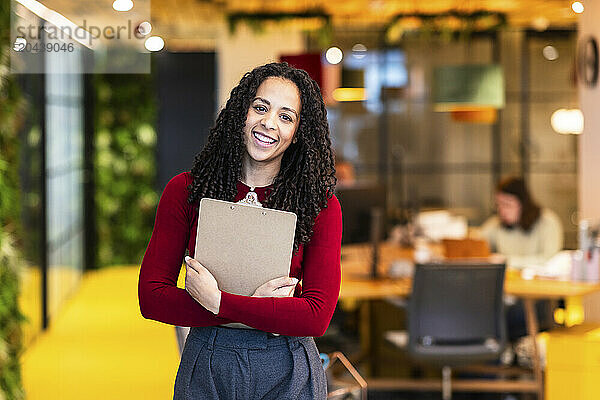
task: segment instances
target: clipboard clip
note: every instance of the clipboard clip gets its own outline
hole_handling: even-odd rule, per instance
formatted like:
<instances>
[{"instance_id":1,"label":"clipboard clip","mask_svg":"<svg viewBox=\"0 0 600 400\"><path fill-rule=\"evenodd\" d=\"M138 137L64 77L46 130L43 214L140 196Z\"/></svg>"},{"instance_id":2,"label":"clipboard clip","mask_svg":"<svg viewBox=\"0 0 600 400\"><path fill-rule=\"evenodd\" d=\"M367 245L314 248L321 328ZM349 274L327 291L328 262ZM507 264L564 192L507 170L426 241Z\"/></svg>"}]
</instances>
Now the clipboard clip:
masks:
<instances>
[{"instance_id":1,"label":"clipboard clip","mask_svg":"<svg viewBox=\"0 0 600 400\"><path fill-rule=\"evenodd\" d=\"M262 209L262 203L259 202L257 193L251 190L246 195L243 199L237 202L238 203L245 204L257 207L261 207Z\"/></svg>"}]
</instances>

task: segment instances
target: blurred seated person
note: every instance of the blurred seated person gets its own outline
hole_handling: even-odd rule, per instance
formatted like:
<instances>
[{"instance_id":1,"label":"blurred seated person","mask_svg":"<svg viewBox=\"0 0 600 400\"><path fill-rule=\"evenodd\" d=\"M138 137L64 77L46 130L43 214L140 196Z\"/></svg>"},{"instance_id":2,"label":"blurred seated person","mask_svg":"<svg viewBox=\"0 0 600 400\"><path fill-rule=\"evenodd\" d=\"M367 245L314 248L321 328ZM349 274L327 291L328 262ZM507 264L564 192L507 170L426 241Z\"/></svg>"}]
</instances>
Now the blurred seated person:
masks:
<instances>
[{"instance_id":1,"label":"blurred seated person","mask_svg":"<svg viewBox=\"0 0 600 400\"><path fill-rule=\"evenodd\" d=\"M550 209L542 208L534 202L522 178L510 177L501 181L496 188L495 200L497 211L497 215L491 217L482 225L480 234L489 244L492 251L507 256L508 267L521 268L528 266L542 264L563 249L563 228L557 215Z\"/></svg>"},{"instance_id":2,"label":"blurred seated person","mask_svg":"<svg viewBox=\"0 0 600 400\"><path fill-rule=\"evenodd\" d=\"M563 229L560 221L556 214L549 209L539 207L532 198L523 179L518 177L510 177L501 181L496 188L495 199L497 211L497 215L490 217L481 228L480 235L488 241L492 251L504 255L507 259L507 267L522 268L531 265L541 265L557 253L563 249ZM522 302L507 296L507 324L509 339L512 341L526 334L526 326ZM536 306L540 330L546 330L552 327L552 310L549 301L537 301Z\"/></svg>"}]
</instances>

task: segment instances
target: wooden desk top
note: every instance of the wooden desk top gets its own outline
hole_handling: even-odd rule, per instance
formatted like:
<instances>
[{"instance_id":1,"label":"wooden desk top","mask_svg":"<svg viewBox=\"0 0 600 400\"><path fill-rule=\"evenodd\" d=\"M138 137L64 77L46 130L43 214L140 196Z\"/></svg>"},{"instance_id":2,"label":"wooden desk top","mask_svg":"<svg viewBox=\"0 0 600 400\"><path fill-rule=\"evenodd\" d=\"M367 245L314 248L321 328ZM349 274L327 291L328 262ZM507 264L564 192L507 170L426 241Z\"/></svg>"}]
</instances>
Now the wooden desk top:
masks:
<instances>
[{"instance_id":1,"label":"wooden desk top","mask_svg":"<svg viewBox=\"0 0 600 400\"><path fill-rule=\"evenodd\" d=\"M392 296L407 297L411 291L412 280L408 278L401 278L397 279L385 278L373 280L368 277L368 272L370 268L371 250L368 245L344 245L342 249L342 281L340 293L340 299L378 299ZM541 279L523 280L518 272L507 270L505 282L505 293L524 298L534 298L545 299L575 297L583 296L600 291L600 284ZM380 251L380 261L377 266L381 276L385 276L386 269L393 260L401 259L412 260L413 254L412 249L404 249L388 244L382 244Z\"/></svg>"}]
</instances>

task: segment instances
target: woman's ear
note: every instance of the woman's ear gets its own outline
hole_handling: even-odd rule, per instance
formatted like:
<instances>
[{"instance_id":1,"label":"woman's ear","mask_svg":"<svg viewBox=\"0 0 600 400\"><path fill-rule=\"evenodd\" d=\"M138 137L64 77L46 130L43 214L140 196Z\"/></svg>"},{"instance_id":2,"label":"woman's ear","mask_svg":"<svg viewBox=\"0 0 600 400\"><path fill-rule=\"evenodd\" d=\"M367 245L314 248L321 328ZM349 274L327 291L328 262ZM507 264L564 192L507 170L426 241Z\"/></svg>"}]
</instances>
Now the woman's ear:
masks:
<instances>
[{"instance_id":1,"label":"woman's ear","mask_svg":"<svg viewBox=\"0 0 600 400\"><path fill-rule=\"evenodd\" d=\"M295 135L292 141L293 144L297 143L298 139L298 137L299 136Z\"/></svg>"}]
</instances>

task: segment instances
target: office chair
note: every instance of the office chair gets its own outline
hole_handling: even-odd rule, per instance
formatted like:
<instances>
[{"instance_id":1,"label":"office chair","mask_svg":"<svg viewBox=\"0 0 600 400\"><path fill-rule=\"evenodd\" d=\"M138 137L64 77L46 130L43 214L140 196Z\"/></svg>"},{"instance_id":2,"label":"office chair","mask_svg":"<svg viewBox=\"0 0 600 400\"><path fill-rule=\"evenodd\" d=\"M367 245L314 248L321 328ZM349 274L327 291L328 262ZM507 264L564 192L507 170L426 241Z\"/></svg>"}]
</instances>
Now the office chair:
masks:
<instances>
[{"instance_id":1,"label":"office chair","mask_svg":"<svg viewBox=\"0 0 600 400\"><path fill-rule=\"evenodd\" d=\"M411 295L408 308L408 335L407 348L409 354L414 360L442 367L442 399L447 400L451 399L451 367L498 359L506 344L506 332L503 305L503 293L505 264L492 264L488 263L466 264L451 263L437 264L416 264Z\"/></svg>"}]
</instances>

